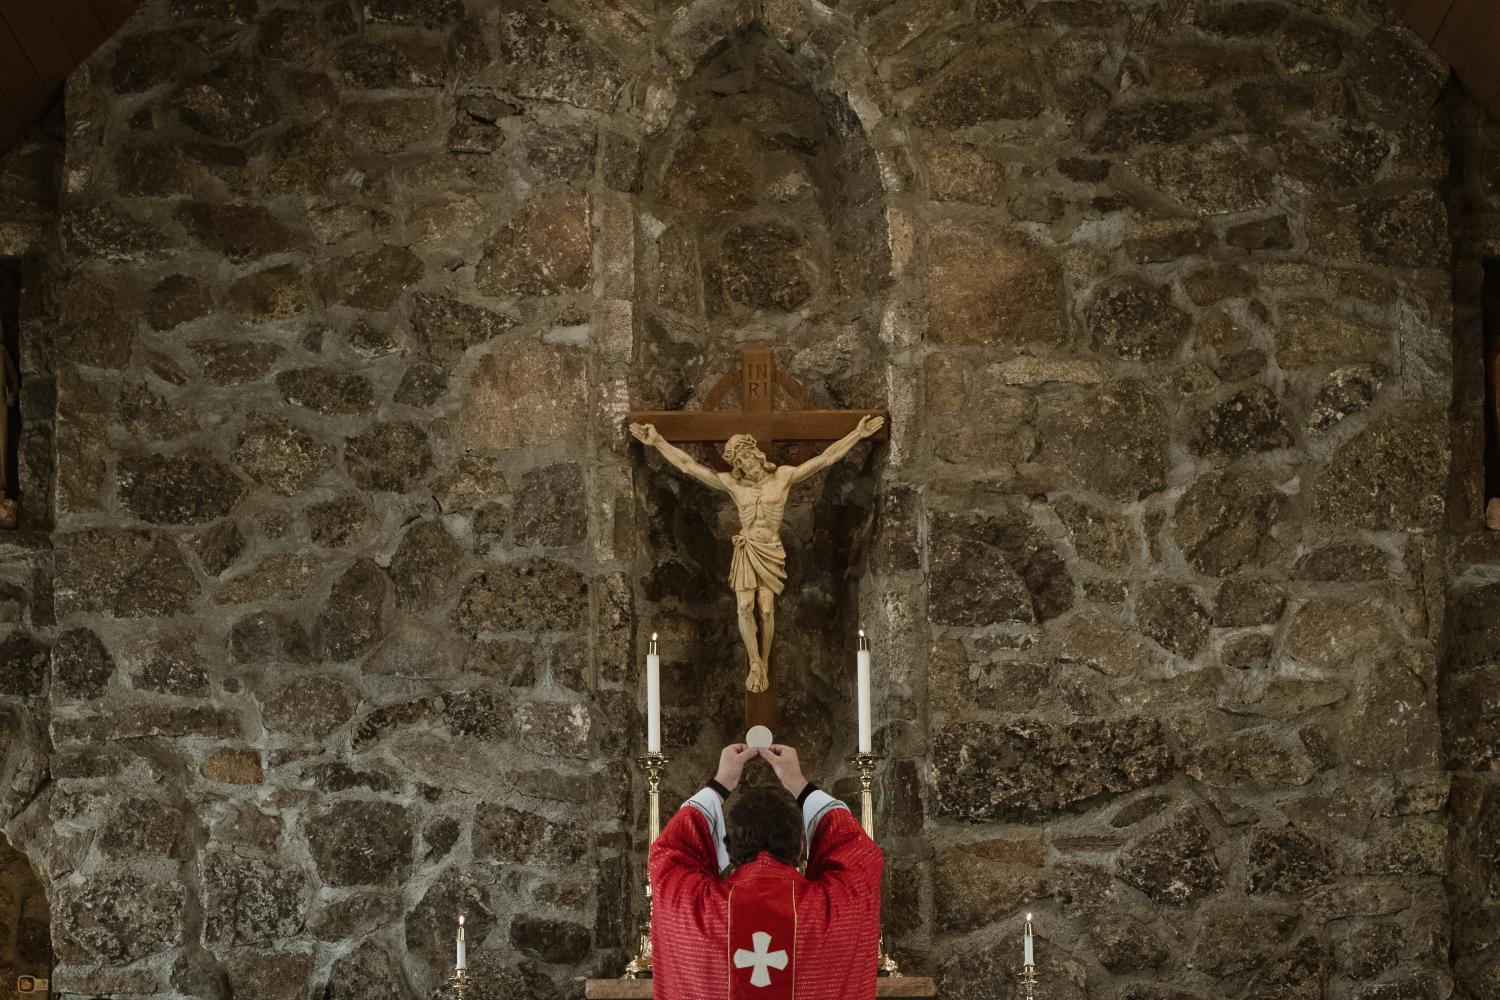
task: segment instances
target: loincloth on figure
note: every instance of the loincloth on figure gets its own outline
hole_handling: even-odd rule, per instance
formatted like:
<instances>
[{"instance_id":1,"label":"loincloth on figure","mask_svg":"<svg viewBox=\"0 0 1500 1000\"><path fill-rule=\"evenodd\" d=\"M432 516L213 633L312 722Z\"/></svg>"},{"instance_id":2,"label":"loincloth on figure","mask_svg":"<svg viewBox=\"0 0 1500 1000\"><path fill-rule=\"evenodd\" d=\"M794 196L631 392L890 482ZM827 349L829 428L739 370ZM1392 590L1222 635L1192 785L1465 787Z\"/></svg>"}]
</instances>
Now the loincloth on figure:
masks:
<instances>
[{"instance_id":1,"label":"loincloth on figure","mask_svg":"<svg viewBox=\"0 0 1500 1000\"><path fill-rule=\"evenodd\" d=\"M758 541L737 533L733 538L733 553L729 576L730 586L736 591L764 589L778 595L783 591L786 577L784 548L779 538L772 541Z\"/></svg>"}]
</instances>

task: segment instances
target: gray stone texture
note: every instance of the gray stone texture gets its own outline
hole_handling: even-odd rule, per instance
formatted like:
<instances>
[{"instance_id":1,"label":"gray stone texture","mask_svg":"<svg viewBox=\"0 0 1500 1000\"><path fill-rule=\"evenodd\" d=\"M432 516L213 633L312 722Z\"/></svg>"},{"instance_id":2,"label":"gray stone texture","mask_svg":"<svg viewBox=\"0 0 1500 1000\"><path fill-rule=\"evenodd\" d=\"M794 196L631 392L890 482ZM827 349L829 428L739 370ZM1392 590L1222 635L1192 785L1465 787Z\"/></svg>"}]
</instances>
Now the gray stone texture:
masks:
<instances>
[{"instance_id":1,"label":"gray stone texture","mask_svg":"<svg viewBox=\"0 0 1500 1000\"><path fill-rule=\"evenodd\" d=\"M468 911L478 996L559 1000L628 959L641 909L640 669L646 634L662 633L669 805L688 792L741 721L740 658L724 581L732 513L623 437L628 409L699 407L747 340L768 340L811 406L888 409L892 438L803 485L787 514L790 584L777 609L785 681L777 736L802 747L811 774L848 795L850 637L863 624L876 646L877 829L887 853L886 946L957 1000L1013 999L1019 915L1037 911L1044 996L1061 1000L1488 998L1500 994L1500 724L1500 547L1483 530L1483 263L1500 243L1500 132L1445 81L1443 65L1376 0L645 2L159 0L140 9L71 79L63 105L0 160L0 255L19 265L21 531L0 540L0 737L5 833L47 878L48 916L15 923L51 940L62 997L431 997L445 974L453 912ZM812 451L781 443L771 457L797 463Z\"/></svg>"}]
</instances>

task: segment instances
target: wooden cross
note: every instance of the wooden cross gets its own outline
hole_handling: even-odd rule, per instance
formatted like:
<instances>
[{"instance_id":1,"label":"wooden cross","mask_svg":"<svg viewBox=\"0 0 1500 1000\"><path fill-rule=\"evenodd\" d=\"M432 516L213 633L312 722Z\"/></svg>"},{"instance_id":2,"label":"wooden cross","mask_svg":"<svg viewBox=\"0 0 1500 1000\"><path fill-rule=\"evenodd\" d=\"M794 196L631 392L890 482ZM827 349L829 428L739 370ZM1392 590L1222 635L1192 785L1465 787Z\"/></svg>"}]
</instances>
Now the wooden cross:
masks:
<instances>
[{"instance_id":1,"label":"wooden cross","mask_svg":"<svg viewBox=\"0 0 1500 1000\"><path fill-rule=\"evenodd\" d=\"M853 431L864 416L887 416L884 410L834 410L809 408L808 393L794 378L777 370L772 344L761 342L742 344L739 371L727 374L705 394L703 409L691 411L632 411L628 417L630 423L652 423L663 438L674 443L719 443L740 432L752 435L764 451L774 442L834 441ZM777 708L775 681L777 657L771 657L770 683L764 692L746 692L746 726L765 725L774 732ZM738 383L742 404L739 410L720 408L720 403ZM774 403L778 387L796 405L796 409L776 409ZM875 436L875 440L888 439L889 421Z\"/></svg>"}]
</instances>

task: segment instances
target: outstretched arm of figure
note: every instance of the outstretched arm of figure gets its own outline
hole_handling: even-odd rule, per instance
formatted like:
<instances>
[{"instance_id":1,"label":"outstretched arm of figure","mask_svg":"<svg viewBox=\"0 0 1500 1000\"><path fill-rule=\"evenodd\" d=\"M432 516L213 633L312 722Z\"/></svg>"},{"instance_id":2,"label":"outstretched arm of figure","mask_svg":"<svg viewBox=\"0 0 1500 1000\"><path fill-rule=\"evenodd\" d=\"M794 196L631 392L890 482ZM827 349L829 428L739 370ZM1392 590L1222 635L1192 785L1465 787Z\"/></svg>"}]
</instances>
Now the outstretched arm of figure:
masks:
<instances>
[{"instance_id":1,"label":"outstretched arm of figure","mask_svg":"<svg viewBox=\"0 0 1500 1000\"><path fill-rule=\"evenodd\" d=\"M793 483L798 483L827 468L843 458L859 441L874 435L884 426L884 418L879 416L867 416L862 418L856 428L830 446L820 454L794 468L791 479Z\"/></svg>"},{"instance_id":2,"label":"outstretched arm of figure","mask_svg":"<svg viewBox=\"0 0 1500 1000\"><path fill-rule=\"evenodd\" d=\"M630 434L644 444L656 448L666 461L687 475L714 489L723 491L725 487L717 473L699 463L683 451L665 440L652 424L629 424Z\"/></svg>"}]
</instances>

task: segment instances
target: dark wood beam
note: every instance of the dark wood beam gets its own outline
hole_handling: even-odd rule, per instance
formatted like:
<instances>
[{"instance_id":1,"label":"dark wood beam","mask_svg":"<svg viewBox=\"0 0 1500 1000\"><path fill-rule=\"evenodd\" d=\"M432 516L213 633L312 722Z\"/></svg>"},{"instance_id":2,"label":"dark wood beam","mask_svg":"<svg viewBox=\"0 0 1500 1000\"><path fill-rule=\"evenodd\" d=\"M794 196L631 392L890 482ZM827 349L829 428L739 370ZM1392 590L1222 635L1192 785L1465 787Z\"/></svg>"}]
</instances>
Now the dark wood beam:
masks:
<instances>
[{"instance_id":1,"label":"dark wood beam","mask_svg":"<svg viewBox=\"0 0 1500 1000\"><path fill-rule=\"evenodd\" d=\"M126 21L135 8L136 0L0 0L0 154L12 147L44 113L71 72Z\"/></svg>"},{"instance_id":2,"label":"dark wood beam","mask_svg":"<svg viewBox=\"0 0 1500 1000\"><path fill-rule=\"evenodd\" d=\"M1412 0L1403 16L1409 27L1425 42L1431 44L1453 7L1454 0Z\"/></svg>"},{"instance_id":3,"label":"dark wood beam","mask_svg":"<svg viewBox=\"0 0 1500 1000\"><path fill-rule=\"evenodd\" d=\"M0 6L0 16L9 28L40 80L47 81L64 79L76 64L46 11L39 7L24 3Z\"/></svg>"},{"instance_id":4,"label":"dark wood beam","mask_svg":"<svg viewBox=\"0 0 1500 1000\"><path fill-rule=\"evenodd\" d=\"M1500 116L1500 0L1389 0L1390 6L1412 31L1432 47L1448 64L1470 95L1492 115Z\"/></svg>"},{"instance_id":5,"label":"dark wood beam","mask_svg":"<svg viewBox=\"0 0 1500 1000\"><path fill-rule=\"evenodd\" d=\"M652 423L668 442L722 442L737 433L749 433L759 441L834 441L852 431L863 416L887 416L882 410L792 410L760 412L732 411L635 411L628 416L632 423ZM888 422L874 437L879 440L888 439Z\"/></svg>"},{"instance_id":6,"label":"dark wood beam","mask_svg":"<svg viewBox=\"0 0 1500 1000\"><path fill-rule=\"evenodd\" d=\"M1432 43L1434 50L1451 64L1456 66L1467 64L1467 54L1476 34L1482 36L1488 27L1496 8L1500 5L1494 6L1468 3L1456 5L1439 30Z\"/></svg>"},{"instance_id":7,"label":"dark wood beam","mask_svg":"<svg viewBox=\"0 0 1500 1000\"><path fill-rule=\"evenodd\" d=\"M87 0L73 0L67 4L61 4L47 10L60 36L74 56L76 63L84 61L110 34Z\"/></svg>"}]
</instances>

